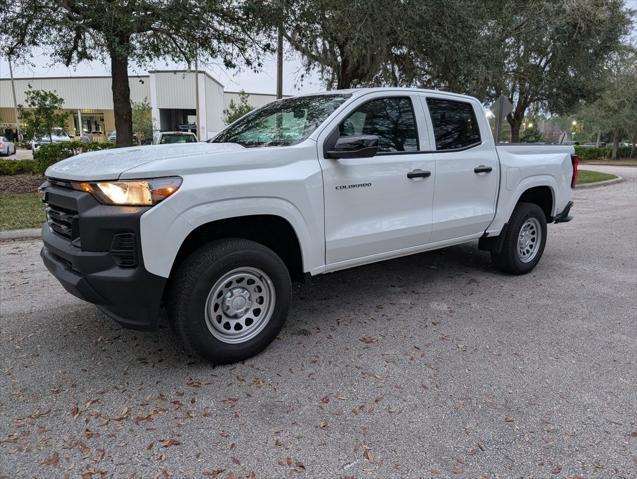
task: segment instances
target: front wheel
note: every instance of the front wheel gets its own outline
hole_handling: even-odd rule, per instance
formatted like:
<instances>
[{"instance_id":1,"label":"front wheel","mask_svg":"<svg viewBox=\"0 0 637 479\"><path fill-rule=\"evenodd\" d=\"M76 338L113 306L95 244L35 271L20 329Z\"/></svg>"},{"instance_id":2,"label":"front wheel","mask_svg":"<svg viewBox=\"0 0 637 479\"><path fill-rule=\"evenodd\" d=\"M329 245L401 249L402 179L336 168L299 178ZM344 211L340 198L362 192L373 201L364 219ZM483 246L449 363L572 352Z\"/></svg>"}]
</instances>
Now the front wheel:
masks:
<instances>
[{"instance_id":1,"label":"front wheel","mask_svg":"<svg viewBox=\"0 0 637 479\"><path fill-rule=\"evenodd\" d=\"M283 325L287 316L291 293L291 280L285 264L272 250L260 244L243 239L227 239L213 242L192 253L179 267L171 281L168 297L168 307L172 323L187 349L204 357L216 364L232 363L246 359L259 353L273 341Z\"/></svg>"},{"instance_id":2,"label":"front wheel","mask_svg":"<svg viewBox=\"0 0 637 479\"><path fill-rule=\"evenodd\" d=\"M510 219L500 251L492 250L491 254L492 260L497 267L504 272L517 275L529 273L539 262L545 248L547 233L546 217L542 209L537 204L521 202L517 205Z\"/></svg>"}]
</instances>

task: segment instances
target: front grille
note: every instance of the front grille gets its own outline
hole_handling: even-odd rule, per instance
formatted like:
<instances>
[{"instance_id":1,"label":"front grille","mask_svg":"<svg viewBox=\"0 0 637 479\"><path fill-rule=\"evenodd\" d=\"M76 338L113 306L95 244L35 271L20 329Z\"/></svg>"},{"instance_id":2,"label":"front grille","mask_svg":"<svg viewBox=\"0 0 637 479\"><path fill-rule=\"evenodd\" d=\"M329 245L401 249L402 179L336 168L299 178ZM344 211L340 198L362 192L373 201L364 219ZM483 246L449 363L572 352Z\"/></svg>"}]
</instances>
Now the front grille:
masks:
<instances>
[{"instance_id":1,"label":"front grille","mask_svg":"<svg viewBox=\"0 0 637 479\"><path fill-rule=\"evenodd\" d=\"M114 260L117 265L124 268L133 268L137 266L137 252L136 237L134 233L119 233L114 235L110 250Z\"/></svg>"},{"instance_id":2,"label":"front grille","mask_svg":"<svg viewBox=\"0 0 637 479\"><path fill-rule=\"evenodd\" d=\"M45 208L48 225L54 232L72 241L77 239L79 235L78 213L75 211L69 210L56 205L45 203L46 207Z\"/></svg>"}]
</instances>

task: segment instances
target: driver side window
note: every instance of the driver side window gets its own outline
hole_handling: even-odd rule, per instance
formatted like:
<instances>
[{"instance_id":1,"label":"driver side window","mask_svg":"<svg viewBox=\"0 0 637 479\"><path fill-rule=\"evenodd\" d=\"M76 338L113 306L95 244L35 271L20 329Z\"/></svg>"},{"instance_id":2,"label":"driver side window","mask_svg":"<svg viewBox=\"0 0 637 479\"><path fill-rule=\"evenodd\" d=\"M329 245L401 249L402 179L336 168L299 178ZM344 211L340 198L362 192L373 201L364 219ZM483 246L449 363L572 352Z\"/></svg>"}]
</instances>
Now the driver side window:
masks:
<instances>
[{"instance_id":1,"label":"driver side window","mask_svg":"<svg viewBox=\"0 0 637 479\"><path fill-rule=\"evenodd\" d=\"M340 137L347 136L376 135L379 139L379 152L389 153L398 152L410 152L419 150L417 125L411 99L406 97L390 97L372 100L360 106L345 119L339 126Z\"/></svg>"}]
</instances>

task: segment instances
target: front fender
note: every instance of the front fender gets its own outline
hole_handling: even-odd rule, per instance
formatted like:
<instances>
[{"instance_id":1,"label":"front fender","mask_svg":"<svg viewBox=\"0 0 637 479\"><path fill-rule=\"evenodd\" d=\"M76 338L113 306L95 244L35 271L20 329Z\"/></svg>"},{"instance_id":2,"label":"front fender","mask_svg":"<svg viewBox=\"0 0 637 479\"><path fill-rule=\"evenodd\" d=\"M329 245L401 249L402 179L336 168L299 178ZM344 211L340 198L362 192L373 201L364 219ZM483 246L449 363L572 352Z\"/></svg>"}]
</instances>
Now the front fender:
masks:
<instances>
[{"instance_id":1,"label":"front fender","mask_svg":"<svg viewBox=\"0 0 637 479\"><path fill-rule=\"evenodd\" d=\"M181 246L190 233L202 225L220 220L245 216L262 215L278 216L288 221L296 233L301 249L304 272L316 272L323 267L324 251L323 235L319 231L315 231L296 206L284 199L275 197L245 197L247 198L226 199L193 206L185 211L178 212L173 209L170 201L146 212L141 218L141 242L144 265L148 271L159 276L168 277L173 264Z\"/></svg>"}]
</instances>

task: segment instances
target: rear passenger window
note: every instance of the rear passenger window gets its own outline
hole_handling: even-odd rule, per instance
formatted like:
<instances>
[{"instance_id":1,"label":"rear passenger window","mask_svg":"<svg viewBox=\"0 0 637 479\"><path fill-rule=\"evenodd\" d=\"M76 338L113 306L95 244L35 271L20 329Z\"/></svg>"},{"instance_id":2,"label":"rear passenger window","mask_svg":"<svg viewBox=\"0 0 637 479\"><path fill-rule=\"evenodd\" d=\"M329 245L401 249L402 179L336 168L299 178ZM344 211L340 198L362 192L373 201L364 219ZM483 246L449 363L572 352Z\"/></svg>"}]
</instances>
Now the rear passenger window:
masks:
<instances>
[{"instance_id":1,"label":"rear passenger window","mask_svg":"<svg viewBox=\"0 0 637 479\"><path fill-rule=\"evenodd\" d=\"M481 143L480 133L473 107L470 103L432 98L427 98L427 103L434 130L436 145L436 150L444 150L464 148Z\"/></svg>"},{"instance_id":2,"label":"rear passenger window","mask_svg":"<svg viewBox=\"0 0 637 479\"><path fill-rule=\"evenodd\" d=\"M389 97L380 99L374 99L360 106L343 121L338 129L341 136L375 135L379 137L379 152L402 152L419 151L418 134L414 112L411 99L403 97Z\"/></svg>"}]
</instances>

